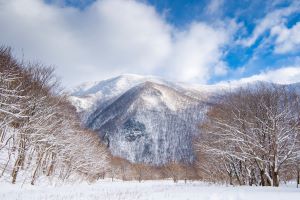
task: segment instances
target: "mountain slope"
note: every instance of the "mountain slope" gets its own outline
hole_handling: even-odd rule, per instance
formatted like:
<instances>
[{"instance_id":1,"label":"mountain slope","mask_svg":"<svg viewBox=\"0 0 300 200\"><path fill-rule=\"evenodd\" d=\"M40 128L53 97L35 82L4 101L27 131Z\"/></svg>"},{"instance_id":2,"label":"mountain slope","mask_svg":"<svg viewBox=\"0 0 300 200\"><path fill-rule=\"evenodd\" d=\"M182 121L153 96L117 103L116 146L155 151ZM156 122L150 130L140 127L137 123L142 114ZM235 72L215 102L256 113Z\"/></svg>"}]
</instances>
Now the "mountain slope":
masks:
<instances>
[{"instance_id":1,"label":"mountain slope","mask_svg":"<svg viewBox=\"0 0 300 200\"><path fill-rule=\"evenodd\" d=\"M192 145L193 136L197 133L197 126L203 115L204 105L199 99L197 95L190 95L196 91L185 89L179 85L153 78L123 75L119 77L101 82L85 90L80 89L74 92L71 100L76 107L76 100L80 100L86 104L90 104L88 110L83 107L76 108L81 113L85 126L98 132L100 136L107 144L113 155L119 156L127 159L133 162L142 162L156 165L160 165L172 160L180 160L186 162L190 162L194 159L194 155Z\"/></svg>"},{"instance_id":2,"label":"mountain slope","mask_svg":"<svg viewBox=\"0 0 300 200\"><path fill-rule=\"evenodd\" d=\"M151 82L168 85L173 83L165 81L159 78L150 76L146 77L138 75L130 74L124 74L113 78L101 81L95 82L85 83L71 90L71 94L70 99L72 103L80 114L84 123L89 115L97 109L99 105L104 106L109 104L118 97L124 93L128 90L137 85L146 82Z\"/></svg>"},{"instance_id":3,"label":"mountain slope","mask_svg":"<svg viewBox=\"0 0 300 200\"><path fill-rule=\"evenodd\" d=\"M192 162L195 156L192 147L192 142L194 137L199 131L197 126L202 120L206 111L206 100L211 98L212 95L216 94L243 86L261 84L261 82L248 83L229 85L231 84L222 84L206 86L204 85L189 85L181 83L174 83L154 77L147 77L126 74L107 80L82 85L74 89L70 100L77 109L80 114L83 123L86 127L96 131L108 146L113 155L122 157L133 162L141 162L156 165L160 165L174 160L186 162ZM299 84L295 84L288 87L297 89Z\"/></svg>"}]
</instances>

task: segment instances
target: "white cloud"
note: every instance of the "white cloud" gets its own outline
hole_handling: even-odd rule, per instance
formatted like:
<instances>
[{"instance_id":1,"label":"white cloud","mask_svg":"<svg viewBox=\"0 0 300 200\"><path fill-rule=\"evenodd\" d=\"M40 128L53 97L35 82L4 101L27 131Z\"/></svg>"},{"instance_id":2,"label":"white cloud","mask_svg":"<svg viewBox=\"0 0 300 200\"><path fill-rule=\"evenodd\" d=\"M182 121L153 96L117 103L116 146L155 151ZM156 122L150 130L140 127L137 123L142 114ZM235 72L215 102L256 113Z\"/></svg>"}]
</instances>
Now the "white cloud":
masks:
<instances>
[{"instance_id":1,"label":"white cloud","mask_svg":"<svg viewBox=\"0 0 300 200\"><path fill-rule=\"evenodd\" d=\"M225 74L226 69L225 67L221 67L219 63L221 59L222 55L221 47L229 40L225 31L221 28L213 28L205 24L195 23L190 26L188 30L181 32L177 33L175 40L174 38L173 47L171 53L164 66L166 66L166 72L165 76L174 77L178 77L180 80L185 81L200 82L205 83L213 74L218 75ZM223 73L220 73L222 69Z\"/></svg>"},{"instance_id":2,"label":"white cloud","mask_svg":"<svg viewBox=\"0 0 300 200\"><path fill-rule=\"evenodd\" d=\"M253 45L261 35L270 30L274 27L285 23L286 21L286 17L290 16L292 14L300 11L300 2L298 1L293 2L290 6L272 11L265 16L262 20L258 21L255 28L252 33L248 38L241 39L238 43L244 46L249 47Z\"/></svg>"},{"instance_id":3,"label":"white cloud","mask_svg":"<svg viewBox=\"0 0 300 200\"><path fill-rule=\"evenodd\" d=\"M206 10L208 14L218 14L220 11L224 3L224 0L214 0L210 1L210 2L207 7Z\"/></svg>"},{"instance_id":4,"label":"white cloud","mask_svg":"<svg viewBox=\"0 0 300 200\"><path fill-rule=\"evenodd\" d=\"M131 73L164 75L170 78L179 80L205 82L212 76L226 73L226 67L220 68L219 63L222 63L222 48L228 43L230 32L221 27L214 27L201 22L193 22L187 30L177 30L172 26L150 6L141 2L132 0L99 0L83 10L46 4L41 0L0 0L0 44L12 46L20 56L23 52L26 59L36 60L57 66L57 72L63 79L65 84L69 86L83 81L98 80L124 73Z\"/></svg>"},{"instance_id":5,"label":"white cloud","mask_svg":"<svg viewBox=\"0 0 300 200\"><path fill-rule=\"evenodd\" d=\"M225 63L221 61L215 65L215 74L221 76L226 75L228 73L229 69L229 68L226 63Z\"/></svg>"},{"instance_id":6,"label":"white cloud","mask_svg":"<svg viewBox=\"0 0 300 200\"><path fill-rule=\"evenodd\" d=\"M283 25L277 26L272 28L271 33L271 35L276 37L275 45L275 53L284 53L291 52L295 50L299 49L300 41L300 21L293 26L294 27L288 28Z\"/></svg>"},{"instance_id":7,"label":"white cloud","mask_svg":"<svg viewBox=\"0 0 300 200\"><path fill-rule=\"evenodd\" d=\"M278 68L279 69L269 70L263 71L258 74L238 80L230 81L231 84L235 85L239 85L245 83L249 83L257 81L262 81L275 83L280 84L288 84L300 82L300 66L296 65L297 66L293 66Z\"/></svg>"}]
</instances>

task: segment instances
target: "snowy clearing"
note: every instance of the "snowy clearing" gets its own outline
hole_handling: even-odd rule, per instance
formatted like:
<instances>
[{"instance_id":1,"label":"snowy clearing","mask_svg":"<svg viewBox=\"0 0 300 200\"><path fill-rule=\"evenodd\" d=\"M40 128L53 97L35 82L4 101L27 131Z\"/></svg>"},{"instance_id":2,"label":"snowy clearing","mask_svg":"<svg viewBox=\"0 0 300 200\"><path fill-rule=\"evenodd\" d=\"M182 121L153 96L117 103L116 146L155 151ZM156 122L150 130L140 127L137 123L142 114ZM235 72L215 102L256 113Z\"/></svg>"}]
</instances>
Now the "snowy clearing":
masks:
<instances>
[{"instance_id":1,"label":"snowy clearing","mask_svg":"<svg viewBox=\"0 0 300 200\"><path fill-rule=\"evenodd\" d=\"M0 200L43 200L41 199L49 200L76 200L80 199L85 200L136 200L195 200L257 200L261 199L264 200L268 199L277 200L300 200L300 189L295 188L296 185L284 186L278 188L270 187L253 187L245 186L239 187L225 186L211 185L199 182L193 182L185 184L183 181L175 184L171 181L147 181L140 183L134 181L126 182L111 182L107 180L105 181L101 181L91 185L83 184L56 186L34 186L24 185L21 189L21 185L14 185L3 183L0 184Z\"/></svg>"}]
</instances>

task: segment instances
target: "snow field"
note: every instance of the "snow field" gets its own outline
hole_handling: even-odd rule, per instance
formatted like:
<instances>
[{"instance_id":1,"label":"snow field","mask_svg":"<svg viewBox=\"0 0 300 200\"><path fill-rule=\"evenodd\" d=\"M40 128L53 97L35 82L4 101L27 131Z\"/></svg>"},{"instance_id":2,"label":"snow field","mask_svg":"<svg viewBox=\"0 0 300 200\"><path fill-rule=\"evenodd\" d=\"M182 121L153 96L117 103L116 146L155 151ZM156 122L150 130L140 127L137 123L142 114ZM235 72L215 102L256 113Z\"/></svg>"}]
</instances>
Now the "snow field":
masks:
<instances>
[{"instance_id":1,"label":"snow field","mask_svg":"<svg viewBox=\"0 0 300 200\"><path fill-rule=\"evenodd\" d=\"M48 185L41 186L19 185L12 185L8 183L0 183L0 199L3 200L261 200L300 200L300 189L295 188L295 185L283 186L278 188L270 187L253 187L245 186L239 187L212 185L200 182L190 182L186 184L184 182L174 183L171 181L147 181L140 183L135 181L123 182L122 181L112 182L109 180L104 180L90 185L86 183L50 186Z\"/></svg>"}]
</instances>

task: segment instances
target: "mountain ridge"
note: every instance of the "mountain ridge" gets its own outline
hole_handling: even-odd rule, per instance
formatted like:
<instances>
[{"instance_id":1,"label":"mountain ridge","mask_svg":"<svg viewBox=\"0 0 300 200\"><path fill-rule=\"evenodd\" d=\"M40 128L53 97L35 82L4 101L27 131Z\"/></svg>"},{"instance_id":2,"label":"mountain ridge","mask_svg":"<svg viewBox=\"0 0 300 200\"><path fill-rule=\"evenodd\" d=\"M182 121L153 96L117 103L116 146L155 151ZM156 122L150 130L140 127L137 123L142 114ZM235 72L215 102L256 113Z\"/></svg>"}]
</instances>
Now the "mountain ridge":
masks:
<instances>
[{"instance_id":1,"label":"mountain ridge","mask_svg":"<svg viewBox=\"0 0 300 200\"><path fill-rule=\"evenodd\" d=\"M198 126L203 119L206 112L207 106L206 101L213 95L223 91L245 85L245 83L232 85L228 84L210 85L192 85L181 83L175 83L156 77L146 77L138 75L127 74L109 79L79 86L74 90L70 97L70 100L77 110L82 120L83 126L96 131L110 150L113 155L124 158L135 163L145 163L153 165L162 165L172 161L178 161L188 163L193 162L195 157L192 143L195 136L200 132Z\"/></svg>"}]
</instances>

